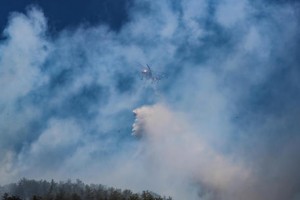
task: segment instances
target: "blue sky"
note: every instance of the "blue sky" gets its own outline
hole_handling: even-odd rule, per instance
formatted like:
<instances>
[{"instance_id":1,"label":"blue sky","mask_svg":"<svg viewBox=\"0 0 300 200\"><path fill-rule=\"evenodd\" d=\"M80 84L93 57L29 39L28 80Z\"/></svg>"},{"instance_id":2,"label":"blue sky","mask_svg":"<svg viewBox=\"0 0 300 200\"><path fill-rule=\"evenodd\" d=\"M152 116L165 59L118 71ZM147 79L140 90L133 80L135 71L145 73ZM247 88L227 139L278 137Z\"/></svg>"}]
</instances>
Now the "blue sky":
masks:
<instances>
[{"instance_id":1,"label":"blue sky","mask_svg":"<svg viewBox=\"0 0 300 200\"><path fill-rule=\"evenodd\" d=\"M53 1L22 0L18 1L12 1L4 0L0 9L1 13L0 22L0 26L1 30L6 26L9 15L13 12L24 12L28 6L34 5L38 6L43 9L44 14L46 15L48 20L48 24L50 25L49 30L52 34L60 31L65 28L70 27L75 27L83 23L91 25L99 24L100 23L108 25L112 30L118 31L122 26L122 25L128 21L128 9L131 7L132 1L128 0L115 0L111 1L107 0L96 1L98 0L80 1L75 1L67 0L62 2L57 0Z\"/></svg>"},{"instance_id":2,"label":"blue sky","mask_svg":"<svg viewBox=\"0 0 300 200\"><path fill-rule=\"evenodd\" d=\"M2 32L0 44L0 84L2 88L0 95L0 168L1 184L6 184L24 177L39 179L51 179L62 180L79 178L86 182L100 183L139 191L147 189L179 199L236 199L253 200L278 199L298 200L300 195L299 151L300 145L299 129L300 71L299 3L295 1L269 1L227 0L217 1L191 0L161 1L100 1L29 1L7 2L0 9L0 27ZM149 64L155 73L164 73L168 76L157 83L140 79L139 72L144 64Z\"/></svg>"}]
</instances>

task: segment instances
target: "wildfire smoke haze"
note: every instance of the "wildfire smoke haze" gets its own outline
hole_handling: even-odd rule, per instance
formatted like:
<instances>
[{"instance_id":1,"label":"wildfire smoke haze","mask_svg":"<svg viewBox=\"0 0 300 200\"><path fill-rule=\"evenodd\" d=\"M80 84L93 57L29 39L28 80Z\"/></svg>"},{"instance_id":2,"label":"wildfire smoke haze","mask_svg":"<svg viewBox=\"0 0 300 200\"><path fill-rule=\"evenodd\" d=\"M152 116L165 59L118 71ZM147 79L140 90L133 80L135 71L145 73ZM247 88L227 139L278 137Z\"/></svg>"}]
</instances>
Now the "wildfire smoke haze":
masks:
<instances>
[{"instance_id":1,"label":"wildfire smoke haze","mask_svg":"<svg viewBox=\"0 0 300 200\"><path fill-rule=\"evenodd\" d=\"M143 0L124 5L128 18L115 30L112 25L103 22L66 27L53 34L51 18L46 9L37 5L29 6L23 13L15 12L10 14L0 42L0 105L0 183L5 184L16 181L25 176L26 178L55 180L80 179L87 183L100 183L140 191L147 189L157 193L169 195L176 199L235 200L298 200L300 196L300 158L298 154L300 147L299 122L300 78L300 48L299 3L295 1L257 1L239 0L205 1L194 0L168 1L153 1ZM169 76L155 83L147 79L141 80L136 71L138 62L148 64L154 72L164 72Z\"/></svg>"}]
</instances>

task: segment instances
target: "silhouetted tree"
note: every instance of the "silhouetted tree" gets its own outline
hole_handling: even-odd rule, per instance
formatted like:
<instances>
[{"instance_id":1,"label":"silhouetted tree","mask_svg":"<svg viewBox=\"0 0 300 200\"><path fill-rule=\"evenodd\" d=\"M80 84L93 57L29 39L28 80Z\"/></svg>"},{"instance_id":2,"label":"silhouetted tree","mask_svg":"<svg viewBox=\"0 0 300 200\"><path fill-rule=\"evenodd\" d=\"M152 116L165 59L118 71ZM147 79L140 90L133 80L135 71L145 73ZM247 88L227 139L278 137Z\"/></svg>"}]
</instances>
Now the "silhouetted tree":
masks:
<instances>
[{"instance_id":1,"label":"silhouetted tree","mask_svg":"<svg viewBox=\"0 0 300 200\"><path fill-rule=\"evenodd\" d=\"M130 194L129 200L140 200L140 198L138 194L132 194L131 196Z\"/></svg>"},{"instance_id":2,"label":"silhouetted tree","mask_svg":"<svg viewBox=\"0 0 300 200\"><path fill-rule=\"evenodd\" d=\"M72 198L70 199L75 200L81 200L81 198L78 194L74 193L72 194Z\"/></svg>"},{"instance_id":3,"label":"silhouetted tree","mask_svg":"<svg viewBox=\"0 0 300 200\"><path fill-rule=\"evenodd\" d=\"M9 196L8 193L4 193L2 197L2 200L7 200L8 196Z\"/></svg>"},{"instance_id":4,"label":"silhouetted tree","mask_svg":"<svg viewBox=\"0 0 300 200\"><path fill-rule=\"evenodd\" d=\"M18 196L14 196L14 195L11 196L7 193L5 193L2 198L4 200L21 200Z\"/></svg>"},{"instance_id":5,"label":"silhouetted tree","mask_svg":"<svg viewBox=\"0 0 300 200\"><path fill-rule=\"evenodd\" d=\"M33 195L32 200L42 200L44 199L40 196Z\"/></svg>"}]
</instances>

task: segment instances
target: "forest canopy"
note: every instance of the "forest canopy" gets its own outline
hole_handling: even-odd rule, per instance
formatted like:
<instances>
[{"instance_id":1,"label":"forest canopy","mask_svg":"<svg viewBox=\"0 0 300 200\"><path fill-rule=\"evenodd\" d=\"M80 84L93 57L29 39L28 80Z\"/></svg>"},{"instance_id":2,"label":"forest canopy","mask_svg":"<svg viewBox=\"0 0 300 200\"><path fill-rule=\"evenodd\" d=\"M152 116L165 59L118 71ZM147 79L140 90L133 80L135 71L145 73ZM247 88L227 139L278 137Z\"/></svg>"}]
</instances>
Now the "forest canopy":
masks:
<instances>
[{"instance_id":1,"label":"forest canopy","mask_svg":"<svg viewBox=\"0 0 300 200\"><path fill-rule=\"evenodd\" d=\"M161 196L153 192L149 191L143 191L140 193L135 193L128 189L124 189L124 190L99 184L84 184L81 180L77 180L74 182L70 181L72 180L56 182L54 180L50 181L42 180L39 181L35 180L29 180L24 178L17 182L4 186L0 186L0 193L3 200L172 200L172 198L170 197Z\"/></svg>"}]
</instances>

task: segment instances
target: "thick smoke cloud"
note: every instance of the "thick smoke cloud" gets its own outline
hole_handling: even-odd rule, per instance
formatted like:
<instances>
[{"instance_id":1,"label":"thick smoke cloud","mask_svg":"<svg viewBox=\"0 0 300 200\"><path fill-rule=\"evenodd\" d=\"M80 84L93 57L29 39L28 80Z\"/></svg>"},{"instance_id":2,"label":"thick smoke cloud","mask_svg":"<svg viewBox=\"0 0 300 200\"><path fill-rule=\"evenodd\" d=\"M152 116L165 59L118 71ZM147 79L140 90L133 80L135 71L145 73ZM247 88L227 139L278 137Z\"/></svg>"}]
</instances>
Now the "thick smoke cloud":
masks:
<instances>
[{"instance_id":1,"label":"thick smoke cloud","mask_svg":"<svg viewBox=\"0 0 300 200\"><path fill-rule=\"evenodd\" d=\"M154 179L163 182L172 183L174 178L177 183L187 184L191 180L195 183L195 187L202 188L198 191L203 193L204 197L209 198L214 198L221 194L218 198L226 198L227 193L235 189L241 190L240 185L250 179L249 172L246 167L221 153L217 152L205 143L205 141L195 128L191 126L189 122L185 121L185 117L180 113L176 113L172 111L164 105L156 105L149 107L143 107L135 110L137 119L134 125L135 134L142 134L144 150L143 155L153 162L146 165L153 165L153 168L159 169L159 175ZM195 199L199 199L199 196L192 196L190 189L182 185L177 187L181 188L180 192L173 194L180 199L184 198ZM166 186L172 189L172 184ZM214 190L207 193L207 189ZM242 195L237 198L241 199ZM172 169L170 172L168 169Z\"/></svg>"},{"instance_id":2,"label":"thick smoke cloud","mask_svg":"<svg viewBox=\"0 0 300 200\"><path fill-rule=\"evenodd\" d=\"M284 2L235 0L209 1L164 1L156 2L144 0L134 3L129 12L130 19L117 33L102 24L93 27L83 26L70 30L64 30L56 36L49 35L46 17L38 7L28 8L25 14L13 13L3 34L5 39L0 43L0 81L2 88L0 94L0 167L1 185L17 180L21 177L55 179L79 178L84 181L100 183L138 190L147 189L179 199L223 199L254 200L278 199L296 200L300 198L300 160L298 154L300 146L299 128L299 51L299 4L293 1ZM157 83L140 79L138 75L139 63L151 65L153 70L167 73L169 77ZM136 135L141 137L132 137L132 124ZM131 113L135 109L136 117Z\"/></svg>"}]
</instances>

